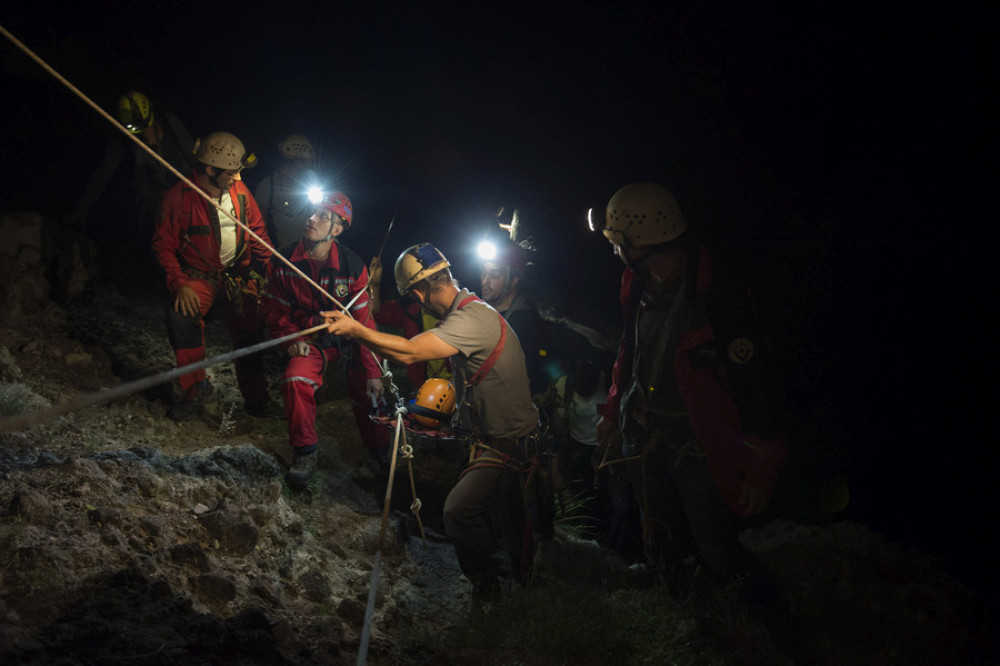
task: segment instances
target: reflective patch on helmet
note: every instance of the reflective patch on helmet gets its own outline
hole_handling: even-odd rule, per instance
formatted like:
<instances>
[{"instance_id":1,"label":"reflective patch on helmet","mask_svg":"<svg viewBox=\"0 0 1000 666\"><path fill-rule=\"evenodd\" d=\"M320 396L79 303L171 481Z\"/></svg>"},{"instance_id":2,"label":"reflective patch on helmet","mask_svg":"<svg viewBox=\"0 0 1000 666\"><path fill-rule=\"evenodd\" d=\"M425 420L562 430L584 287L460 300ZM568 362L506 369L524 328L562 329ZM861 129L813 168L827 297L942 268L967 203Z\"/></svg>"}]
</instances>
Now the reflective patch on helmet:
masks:
<instances>
[{"instance_id":1,"label":"reflective patch on helmet","mask_svg":"<svg viewBox=\"0 0 1000 666\"><path fill-rule=\"evenodd\" d=\"M442 260L442 258L434 246L430 244L422 244L415 249L414 255L425 269Z\"/></svg>"},{"instance_id":2,"label":"reflective patch on helmet","mask_svg":"<svg viewBox=\"0 0 1000 666\"><path fill-rule=\"evenodd\" d=\"M738 364L744 364L750 361L754 353L755 349L753 342L749 338L741 337L732 340L728 346L727 355L732 362Z\"/></svg>"},{"instance_id":3,"label":"reflective patch on helmet","mask_svg":"<svg viewBox=\"0 0 1000 666\"><path fill-rule=\"evenodd\" d=\"M334 290L335 288L335 296L340 299L344 298L348 295L349 291L348 284L347 280L336 280Z\"/></svg>"}]
</instances>

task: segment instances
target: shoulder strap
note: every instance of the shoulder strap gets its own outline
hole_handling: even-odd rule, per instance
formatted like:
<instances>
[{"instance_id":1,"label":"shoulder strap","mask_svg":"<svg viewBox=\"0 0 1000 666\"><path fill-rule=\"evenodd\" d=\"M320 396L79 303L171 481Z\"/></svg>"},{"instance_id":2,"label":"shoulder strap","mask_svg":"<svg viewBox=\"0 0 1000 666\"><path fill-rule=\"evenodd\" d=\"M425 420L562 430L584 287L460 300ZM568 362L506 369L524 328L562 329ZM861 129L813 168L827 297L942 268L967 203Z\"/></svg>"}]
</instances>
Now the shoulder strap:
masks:
<instances>
[{"instance_id":1,"label":"shoulder strap","mask_svg":"<svg viewBox=\"0 0 1000 666\"><path fill-rule=\"evenodd\" d=\"M336 248L339 256L339 277L347 277L352 278L360 276L362 270L365 266L358 255L335 240L331 252Z\"/></svg>"},{"instance_id":2,"label":"shoulder strap","mask_svg":"<svg viewBox=\"0 0 1000 666\"><path fill-rule=\"evenodd\" d=\"M499 341L487 358L468 382L473 387L478 385L493 367L498 359L505 345L507 328L507 324L503 316L498 314L500 321L501 331ZM482 301L476 295L471 295L460 302L457 309L461 309L468 304L475 301Z\"/></svg>"},{"instance_id":3,"label":"shoulder strap","mask_svg":"<svg viewBox=\"0 0 1000 666\"><path fill-rule=\"evenodd\" d=\"M248 232L239 225L237 227L237 248L232 263L235 264L243 255L247 249L250 241ZM236 201L233 202L237 218L241 224L247 224L247 198L245 193L238 192L236 196Z\"/></svg>"}]
</instances>

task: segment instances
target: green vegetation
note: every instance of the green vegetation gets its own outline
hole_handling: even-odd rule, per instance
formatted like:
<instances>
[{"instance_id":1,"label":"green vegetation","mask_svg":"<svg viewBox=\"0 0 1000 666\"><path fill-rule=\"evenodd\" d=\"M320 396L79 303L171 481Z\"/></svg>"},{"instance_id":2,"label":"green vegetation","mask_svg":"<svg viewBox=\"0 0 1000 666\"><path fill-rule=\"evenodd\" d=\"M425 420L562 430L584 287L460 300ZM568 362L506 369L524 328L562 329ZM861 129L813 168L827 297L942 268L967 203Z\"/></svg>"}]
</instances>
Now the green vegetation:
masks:
<instances>
[{"instance_id":1,"label":"green vegetation","mask_svg":"<svg viewBox=\"0 0 1000 666\"><path fill-rule=\"evenodd\" d=\"M543 586L515 590L502 601L485 607L448 632L432 632L416 626L401 646L400 663L447 663L449 655L466 650L483 655L484 664L502 665L529 664L639 665L718 666L725 664L777 664L788 663L773 647L763 629L736 604L734 591L703 586L698 595L679 600L670 597L660 585L647 590L624 590L606 591L590 588L558 586Z\"/></svg>"}]
</instances>

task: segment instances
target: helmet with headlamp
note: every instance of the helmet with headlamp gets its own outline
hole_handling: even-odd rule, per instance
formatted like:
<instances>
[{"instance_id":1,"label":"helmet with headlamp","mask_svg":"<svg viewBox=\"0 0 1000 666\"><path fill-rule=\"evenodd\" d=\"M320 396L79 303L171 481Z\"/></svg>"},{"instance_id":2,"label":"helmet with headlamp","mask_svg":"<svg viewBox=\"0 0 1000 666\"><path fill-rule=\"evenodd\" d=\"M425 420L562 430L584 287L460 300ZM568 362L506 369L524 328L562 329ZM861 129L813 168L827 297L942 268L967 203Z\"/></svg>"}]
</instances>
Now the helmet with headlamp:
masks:
<instances>
[{"instance_id":1,"label":"helmet with headlamp","mask_svg":"<svg viewBox=\"0 0 1000 666\"><path fill-rule=\"evenodd\" d=\"M118 101L118 117L123 126L133 134L137 134L152 126L154 119L153 107L148 97L143 93L136 91L129 91L120 97Z\"/></svg>"},{"instance_id":2,"label":"helmet with headlamp","mask_svg":"<svg viewBox=\"0 0 1000 666\"><path fill-rule=\"evenodd\" d=\"M280 154L284 157L290 159L298 159L306 160L314 158L314 148L310 140L302 134L292 134L283 139L278 146Z\"/></svg>"},{"instance_id":3,"label":"helmet with headlamp","mask_svg":"<svg viewBox=\"0 0 1000 666\"><path fill-rule=\"evenodd\" d=\"M398 291L401 295L405 295L417 283L440 271L450 267L450 263L440 250L429 243L421 243L409 247L399 256L395 264L394 273Z\"/></svg>"},{"instance_id":4,"label":"helmet with headlamp","mask_svg":"<svg viewBox=\"0 0 1000 666\"><path fill-rule=\"evenodd\" d=\"M352 205L347 195L338 191L321 195L315 203L317 210L324 210L337 215L342 219L345 230L351 227L352 219Z\"/></svg>"},{"instance_id":5,"label":"helmet with headlamp","mask_svg":"<svg viewBox=\"0 0 1000 666\"><path fill-rule=\"evenodd\" d=\"M202 139L197 140L194 147L195 159L199 162L223 170L235 170L239 171L256 165L257 159L254 154L247 154L243 144L235 135L227 132L215 132Z\"/></svg>"},{"instance_id":6,"label":"helmet with headlamp","mask_svg":"<svg viewBox=\"0 0 1000 666\"><path fill-rule=\"evenodd\" d=\"M607 205L603 235L614 244L630 249L634 249L663 244L679 238L687 228L686 222L673 195L661 185L647 182L636 182L624 186L615 193Z\"/></svg>"}]
</instances>

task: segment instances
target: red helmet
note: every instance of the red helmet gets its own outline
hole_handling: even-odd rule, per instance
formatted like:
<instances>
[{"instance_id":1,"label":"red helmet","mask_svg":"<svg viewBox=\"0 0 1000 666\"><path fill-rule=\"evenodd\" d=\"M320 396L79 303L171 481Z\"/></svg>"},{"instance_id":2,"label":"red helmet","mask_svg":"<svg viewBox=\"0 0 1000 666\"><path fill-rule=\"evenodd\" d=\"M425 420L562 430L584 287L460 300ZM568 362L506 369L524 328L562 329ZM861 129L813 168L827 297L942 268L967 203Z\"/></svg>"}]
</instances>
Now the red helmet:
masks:
<instances>
[{"instance_id":1,"label":"red helmet","mask_svg":"<svg viewBox=\"0 0 1000 666\"><path fill-rule=\"evenodd\" d=\"M343 219L345 230L350 228L352 220L352 205L347 195L341 192L334 192L325 196L316 204L318 208L329 211L337 215Z\"/></svg>"}]
</instances>

